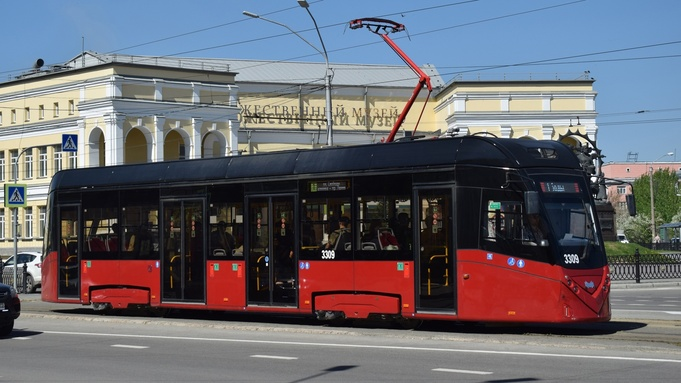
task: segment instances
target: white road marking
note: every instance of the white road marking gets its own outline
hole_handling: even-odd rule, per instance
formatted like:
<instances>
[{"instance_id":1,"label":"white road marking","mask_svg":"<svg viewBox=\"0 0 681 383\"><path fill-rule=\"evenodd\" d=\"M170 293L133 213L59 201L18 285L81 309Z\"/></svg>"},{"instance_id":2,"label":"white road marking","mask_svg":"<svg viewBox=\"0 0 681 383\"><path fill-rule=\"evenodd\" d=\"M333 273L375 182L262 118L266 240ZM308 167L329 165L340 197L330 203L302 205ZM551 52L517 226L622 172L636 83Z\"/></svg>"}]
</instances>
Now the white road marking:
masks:
<instances>
[{"instance_id":1,"label":"white road marking","mask_svg":"<svg viewBox=\"0 0 681 383\"><path fill-rule=\"evenodd\" d=\"M658 313L663 313L673 315L681 315L681 311L673 311L653 310L637 310L629 309L631 310L623 309L614 309L613 312L620 312L620 313L624 312L641 313L639 312Z\"/></svg>"},{"instance_id":2,"label":"white road marking","mask_svg":"<svg viewBox=\"0 0 681 383\"><path fill-rule=\"evenodd\" d=\"M494 372L480 371L466 370L454 369L438 368L436 368L431 371L444 372L460 373L464 374L485 375L490 375Z\"/></svg>"},{"instance_id":3,"label":"white road marking","mask_svg":"<svg viewBox=\"0 0 681 383\"><path fill-rule=\"evenodd\" d=\"M113 344L115 345L111 345L111 347L121 348L138 349L146 349L150 347L146 346L142 346L130 345L117 344Z\"/></svg>"},{"instance_id":4,"label":"white road marking","mask_svg":"<svg viewBox=\"0 0 681 383\"><path fill-rule=\"evenodd\" d=\"M288 360L296 360L299 358L295 357L278 356L272 355L251 355L252 358L262 358L269 359Z\"/></svg>"},{"instance_id":5,"label":"white road marking","mask_svg":"<svg viewBox=\"0 0 681 383\"><path fill-rule=\"evenodd\" d=\"M650 362L673 363L677 363L681 364L681 360L656 358L625 357L615 356L608 356L600 354L559 354L532 352L522 352L464 349L408 346L388 346L361 344L326 343L310 342L275 341L263 340L217 338L189 337L121 334L53 331L40 331L44 334L67 335L145 339L170 340L196 341L253 344L281 345L294 346L307 346L332 348L345 348L389 350L419 351L453 353L487 354L490 355L506 355L555 358L568 359L585 359L608 360Z\"/></svg>"}]
</instances>

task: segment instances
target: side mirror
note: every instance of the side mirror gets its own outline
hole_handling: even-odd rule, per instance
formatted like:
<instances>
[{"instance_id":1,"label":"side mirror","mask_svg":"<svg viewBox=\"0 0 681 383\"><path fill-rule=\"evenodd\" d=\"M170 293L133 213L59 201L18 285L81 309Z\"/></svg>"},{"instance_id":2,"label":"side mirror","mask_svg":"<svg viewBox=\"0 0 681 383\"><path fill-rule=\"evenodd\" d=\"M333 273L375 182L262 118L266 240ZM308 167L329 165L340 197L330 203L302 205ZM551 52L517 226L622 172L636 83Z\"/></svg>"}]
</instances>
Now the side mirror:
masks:
<instances>
[{"instance_id":1,"label":"side mirror","mask_svg":"<svg viewBox=\"0 0 681 383\"><path fill-rule=\"evenodd\" d=\"M627 194L625 197L628 212L630 216L636 216L637 212L636 209L635 198L633 194Z\"/></svg>"},{"instance_id":2,"label":"side mirror","mask_svg":"<svg viewBox=\"0 0 681 383\"><path fill-rule=\"evenodd\" d=\"M540 206L539 195L537 191L525 191L524 196L525 214L540 214Z\"/></svg>"}]
</instances>

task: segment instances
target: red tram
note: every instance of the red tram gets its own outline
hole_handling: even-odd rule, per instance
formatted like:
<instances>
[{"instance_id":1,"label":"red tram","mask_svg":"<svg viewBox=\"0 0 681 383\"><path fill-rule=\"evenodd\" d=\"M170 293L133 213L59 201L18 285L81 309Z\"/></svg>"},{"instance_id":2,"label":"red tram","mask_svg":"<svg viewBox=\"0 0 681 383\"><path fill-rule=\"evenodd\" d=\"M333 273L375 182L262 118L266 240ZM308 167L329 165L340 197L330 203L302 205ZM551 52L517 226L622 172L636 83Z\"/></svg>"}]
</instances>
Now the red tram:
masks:
<instances>
[{"instance_id":1,"label":"red tram","mask_svg":"<svg viewBox=\"0 0 681 383\"><path fill-rule=\"evenodd\" d=\"M271 153L257 155L66 170L55 174L49 191L48 222L43 263L42 300L51 302L78 303L99 308L123 309L132 306L316 315L319 319L364 318L374 315L399 319L501 322L576 322L610 320L608 266L588 180L572 150L560 142L467 137L397 142L389 144Z\"/></svg>"}]
</instances>

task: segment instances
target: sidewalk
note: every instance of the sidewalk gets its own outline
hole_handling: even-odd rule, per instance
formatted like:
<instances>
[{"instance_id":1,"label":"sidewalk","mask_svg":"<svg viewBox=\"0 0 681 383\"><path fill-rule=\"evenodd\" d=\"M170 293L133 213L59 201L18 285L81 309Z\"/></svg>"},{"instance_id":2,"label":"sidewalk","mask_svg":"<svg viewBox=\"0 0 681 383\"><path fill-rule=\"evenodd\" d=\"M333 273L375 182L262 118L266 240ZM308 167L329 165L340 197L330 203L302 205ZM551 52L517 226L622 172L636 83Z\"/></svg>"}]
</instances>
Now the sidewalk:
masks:
<instances>
[{"instance_id":1,"label":"sidewalk","mask_svg":"<svg viewBox=\"0 0 681 383\"><path fill-rule=\"evenodd\" d=\"M681 286L681 279L653 279L651 280L642 280L639 284L634 280L611 281L611 290L620 289L630 289L651 288L674 287Z\"/></svg>"}]
</instances>

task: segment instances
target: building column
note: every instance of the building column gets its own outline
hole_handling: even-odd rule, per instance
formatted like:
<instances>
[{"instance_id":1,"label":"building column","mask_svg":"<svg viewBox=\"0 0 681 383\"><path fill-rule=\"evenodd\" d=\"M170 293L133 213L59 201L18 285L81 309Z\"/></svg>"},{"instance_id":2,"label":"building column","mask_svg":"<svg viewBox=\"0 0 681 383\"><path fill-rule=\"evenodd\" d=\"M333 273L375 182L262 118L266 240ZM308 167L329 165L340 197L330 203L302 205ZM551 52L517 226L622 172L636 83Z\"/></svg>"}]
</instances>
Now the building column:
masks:
<instances>
[{"instance_id":1,"label":"building column","mask_svg":"<svg viewBox=\"0 0 681 383\"><path fill-rule=\"evenodd\" d=\"M78 129L78 136L81 138L78 140L77 151L78 149L77 156L78 167L86 167L85 160L85 148L89 146L86 142L87 140L85 132L85 127L86 125L84 119L80 119L77 121Z\"/></svg>"},{"instance_id":2,"label":"building column","mask_svg":"<svg viewBox=\"0 0 681 383\"><path fill-rule=\"evenodd\" d=\"M504 138L511 138L512 132L512 127L509 125L503 125L500 127L501 137Z\"/></svg>"},{"instance_id":3,"label":"building column","mask_svg":"<svg viewBox=\"0 0 681 383\"><path fill-rule=\"evenodd\" d=\"M542 128L542 139L549 140L551 140L555 131L553 126L551 125L543 125Z\"/></svg>"},{"instance_id":4,"label":"building column","mask_svg":"<svg viewBox=\"0 0 681 383\"><path fill-rule=\"evenodd\" d=\"M239 121L237 120L230 119L227 121L228 125L228 134L225 153L228 155L232 155L234 156L239 155L238 140Z\"/></svg>"},{"instance_id":5,"label":"building column","mask_svg":"<svg viewBox=\"0 0 681 383\"><path fill-rule=\"evenodd\" d=\"M110 166L122 164L124 163L124 148L125 144L124 129L124 124L126 117L124 114L116 113L110 114L106 120L105 141L105 165Z\"/></svg>"},{"instance_id":6,"label":"building column","mask_svg":"<svg viewBox=\"0 0 681 383\"><path fill-rule=\"evenodd\" d=\"M201 118L192 118L192 128L190 136L190 148L188 158L191 159L196 159L201 158L201 130L203 119Z\"/></svg>"},{"instance_id":7,"label":"building column","mask_svg":"<svg viewBox=\"0 0 681 383\"><path fill-rule=\"evenodd\" d=\"M595 125L587 125L585 129L587 135L589 139L593 142L597 142L597 135L598 127Z\"/></svg>"},{"instance_id":8,"label":"building column","mask_svg":"<svg viewBox=\"0 0 681 383\"><path fill-rule=\"evenodd\" d=\"M164 161L164 148L165 144L164 139L164 132L165 116L154 116L154 126L155 144L154 142L155 147L151 154L151 162L160 162Z\"/></svg>"}]
</instances>

